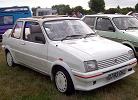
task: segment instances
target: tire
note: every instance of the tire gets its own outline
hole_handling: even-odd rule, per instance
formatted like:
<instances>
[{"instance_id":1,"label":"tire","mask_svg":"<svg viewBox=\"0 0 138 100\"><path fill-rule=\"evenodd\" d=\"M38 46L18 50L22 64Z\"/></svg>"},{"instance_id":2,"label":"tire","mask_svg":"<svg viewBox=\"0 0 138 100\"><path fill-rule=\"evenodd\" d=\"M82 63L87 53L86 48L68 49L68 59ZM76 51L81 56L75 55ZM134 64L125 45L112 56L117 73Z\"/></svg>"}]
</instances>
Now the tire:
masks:
<instances>
[{"instance_id":1,"label":"tire","mask_svg":"<svg viewBox=\"0 0 138 100\"><path fill-rule=\"evenodd\" d=\"M54 83L58 91L64 94L69 95L76 93L75 92L74 86L71 78L69 74L64 68L60 67L59 67L55 70L54 75Z\"/></svg>"},{"instance_id":2,"label":"tire","mask_svg":"<svg viewBox=\"0 0 138 100\"><path fill-rule=\"evenodd\" d=\"M6 62L8 66L13 67L14 65L13 57L12 56L10 52L7 52L6 55Z\"/></svg>"}]
</instances>

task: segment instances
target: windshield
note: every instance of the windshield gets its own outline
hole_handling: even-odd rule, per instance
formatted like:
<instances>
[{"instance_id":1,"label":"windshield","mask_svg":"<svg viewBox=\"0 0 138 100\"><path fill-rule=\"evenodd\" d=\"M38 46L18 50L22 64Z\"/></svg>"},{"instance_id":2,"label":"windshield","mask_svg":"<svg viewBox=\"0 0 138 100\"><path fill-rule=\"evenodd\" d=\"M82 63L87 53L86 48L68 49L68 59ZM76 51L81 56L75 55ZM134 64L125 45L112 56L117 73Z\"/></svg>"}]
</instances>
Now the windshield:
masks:
<instances>
[{"instance_id":1,"label":"windshield","mask_svg":"<svg viewBox=\"0 0 138 100\"><path fill-rule=\"evenodd\" d=\"M56 21L44 22L44 27L46 31L49 38L54 41L57 41L65 39L76 39L81 38L85 36L86 36L86 34L94 33L91 28L90 28L83 22L79 20L60 20ZM67 37L71 37L72 38L67 38Z\"/></svg>"},{"instance_id":2,"label":"windshield","mask_svg":"<svg viewBox=\"0 0 138 100\"><path fill-rule=\"evenodd\" d=\"M133 29L138 29L138 20L134 17L116 17L118 18L113 18L113 22L114 22L118 29L122 30Z\"/></svg>"}]
</instances>

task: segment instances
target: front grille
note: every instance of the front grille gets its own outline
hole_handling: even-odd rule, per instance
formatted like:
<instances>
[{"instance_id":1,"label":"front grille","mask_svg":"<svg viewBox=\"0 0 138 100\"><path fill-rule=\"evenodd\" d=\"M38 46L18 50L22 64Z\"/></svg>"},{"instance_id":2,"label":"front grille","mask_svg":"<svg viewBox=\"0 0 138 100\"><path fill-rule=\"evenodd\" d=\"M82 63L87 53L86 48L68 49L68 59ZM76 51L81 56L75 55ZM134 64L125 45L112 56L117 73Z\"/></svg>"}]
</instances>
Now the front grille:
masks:
<instances>
[{"instance_id":1,"label":"front grille","mask_svg":"<svg viewBox=\"0 0 138 100\"><path fill-rule=\"evenodd\" d=\"M126 54L124 55L123 55L116 57L104 60L100 61L98 61L98 69L101 69L113 66L119 64L120 64L129 60L128 55Z\"/></svg>"}]
</instances>

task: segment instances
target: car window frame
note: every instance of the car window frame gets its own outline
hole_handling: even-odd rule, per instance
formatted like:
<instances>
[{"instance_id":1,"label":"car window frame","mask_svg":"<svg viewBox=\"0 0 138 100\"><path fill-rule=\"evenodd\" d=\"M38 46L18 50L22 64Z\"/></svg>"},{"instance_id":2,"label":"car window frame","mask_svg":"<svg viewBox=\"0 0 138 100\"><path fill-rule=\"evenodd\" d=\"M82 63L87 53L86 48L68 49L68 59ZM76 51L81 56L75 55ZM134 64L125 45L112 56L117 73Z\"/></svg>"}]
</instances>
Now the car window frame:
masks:
<instances>
[{"instance_id":1,"label":"car window frame","mask_svg":"<svg viewBox=\"0 0 138 100\"><path fill-rule=\"evenodd\" d=\"M115 29L115 28L110 18L108 17L97 17L96 20L95 26L95 30L103 31L112 32L114 31L107 30L109 31L105 30L101 30L97 29L97 21L99 18L108 19L110 20L108 21L110 21L113 28Z\"/></svg>"},{"instance_id":2,"label":"car window frame","mask_svg":"<svg viewBox=\"0 0 138 100\"><path fill-rule=\"evenodd\" d=\"M22 39L22 34L24 26L24 21L18 20L20 21L16 21L15 25L14 26L10 35L10 37L14 38L15 39ZM18 22L21 22L22 22L22 26L20 34L20 38L17 38L12 36Z\"/></svg>"},{"instance_id":3,"label":"car window frame","mask_svg":"<svg viewBox=\"0 0 138 100\"><path fill-rule=\"evenodd\" d=\"M90 28L94 29L95 29L95 25L97 20L97 17L95 16L86 16L86 17L85 16L83 20ZM95 18L93 26L89 25L85 22L86 18L91 18ZM94 28L92 28L92 27L93 27Z\"/></svg>"},{"instance_id":4,"label":"car window frame","mask_svg":"<svg viewBox=\"0 0 138 100\"><path fill-rule=\"evenodd\" d=\"M44 44L46 44L46 39L43 31L41 26L39 22L34 20L28 20L24 21L22 36L22 38L23 40L31 43ZM25 26L27 22L31 22L38 23L39 27L40 26L42 33L44 37L45 43L40 43L36 42L28 41L25 39L24 40L25 34Z\"/></svg>"}]
</instances>

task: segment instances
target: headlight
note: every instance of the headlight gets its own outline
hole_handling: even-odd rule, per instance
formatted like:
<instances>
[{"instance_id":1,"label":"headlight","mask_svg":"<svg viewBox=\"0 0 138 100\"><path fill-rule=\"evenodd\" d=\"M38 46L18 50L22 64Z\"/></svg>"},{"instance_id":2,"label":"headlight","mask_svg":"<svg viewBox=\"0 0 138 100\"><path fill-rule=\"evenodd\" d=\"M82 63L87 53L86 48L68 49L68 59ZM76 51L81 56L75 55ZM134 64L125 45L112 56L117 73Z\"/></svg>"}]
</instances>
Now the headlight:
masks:
<instances>
[{"instance_id":1,"label":"headlight","mask_svg":"<svg viewBox=\"0 0 138 100\"><path fill-rule=\"evenodd\" d=\"M129 50L131 51L128 51L128 57L130 60L134 58L135 58L135 56L133 50Z\"/></svg>"},{"instance_id":2,"label":"headlight","mask_svg":"<svg viewBox=\"0 0 138 100\"><path fill-rule=\"evenodd\" d=\"M86 72L89 72L94 71L98 69L97 62L96 60L91 60L89 61L85 61L84 64Z\"/></svg>"}]
</instances>

